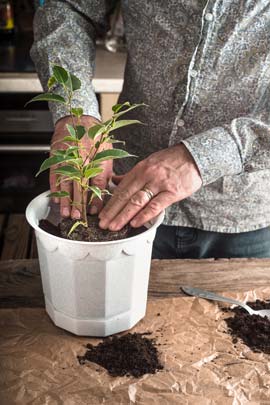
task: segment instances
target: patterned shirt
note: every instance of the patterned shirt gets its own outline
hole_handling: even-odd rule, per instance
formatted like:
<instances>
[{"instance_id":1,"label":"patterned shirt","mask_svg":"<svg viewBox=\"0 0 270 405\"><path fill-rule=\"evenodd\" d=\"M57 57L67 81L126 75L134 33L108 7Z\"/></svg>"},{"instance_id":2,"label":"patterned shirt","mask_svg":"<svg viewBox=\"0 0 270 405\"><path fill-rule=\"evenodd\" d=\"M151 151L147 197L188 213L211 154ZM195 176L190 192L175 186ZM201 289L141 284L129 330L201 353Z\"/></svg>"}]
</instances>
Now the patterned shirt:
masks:
<instances>
[{"instance_id":1,"label":"patterned shirt","mask_svg":"<svg viewBox=\"0 0 270 405\"><path fill-rule=\"evenodd\" d=\"M203 180L203 187L190 197L169 207L166 211L165 224L193 227L212 231L234 233L249 231L270 226L270 122L269 112L270 98L270 52L269 48L270 28L270 1L262 0L141 0L121 0L128 54L123 87L120 100L135 103L145 102L149 107L136 110L129 115L145 122L147 126L131 126L119 133L118 138L125 139L127 150L142 159L156 151L183 142L193 156ZM42 83L45 88L51 63L59 63L81 78L84 88L78 92L75 104L83 107L86 114L99 118L98 106L91 82L94 74L95 46L95 35L108 29L108 16L116 2L107 0L48 0L37 11L34 24L35 40L31 53L36 65ZM137 163L131 158L118 161L116 168L124 173ZM68 113L59 104L51 107L55 122Z\"/></svg>"}]
</instances>

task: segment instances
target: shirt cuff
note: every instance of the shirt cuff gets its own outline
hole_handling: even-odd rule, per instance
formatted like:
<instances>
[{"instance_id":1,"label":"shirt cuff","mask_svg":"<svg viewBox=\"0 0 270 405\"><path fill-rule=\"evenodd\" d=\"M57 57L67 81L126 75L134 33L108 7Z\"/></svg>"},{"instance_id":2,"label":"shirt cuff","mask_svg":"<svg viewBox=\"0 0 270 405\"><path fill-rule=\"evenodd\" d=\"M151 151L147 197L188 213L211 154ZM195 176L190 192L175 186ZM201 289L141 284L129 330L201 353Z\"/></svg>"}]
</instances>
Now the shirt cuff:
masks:
<instances>
[{"instance_id":1,"label":"shirt cuff","mask_svg":"<svg viewBox=\"0 0 270 405\"><path fill-rule=\"evenodd\" d=\"M101 116L100 116L98 103L93 86L91 82L86 83L82 82L81 89L76 91L73 98L72 103L72 108L76 108L80 107L83 108L83 115L88 115L93 117L100 121L101 121ZM54 125L60 119L66 116L70 116L69 108L62 104L53 102L49 102L49 107L52 114ZM64 91L63 91L58 88L56 93L65 97Z\"/></svg>"},{"instance_id":2,"label":"shirt cuff","mask_svg":"<svg viewBox=\"0 0 270 405\"><path fill-rule=\"evenodd\" d=\"M226 175L234 175L242 172L242 162L238 147L236 143L228 131L222 127L217 127L199 134L194 135L182 141L191 154L199 170L202 179L203 185L209 184Z\"/></svg>"}]
</instances>

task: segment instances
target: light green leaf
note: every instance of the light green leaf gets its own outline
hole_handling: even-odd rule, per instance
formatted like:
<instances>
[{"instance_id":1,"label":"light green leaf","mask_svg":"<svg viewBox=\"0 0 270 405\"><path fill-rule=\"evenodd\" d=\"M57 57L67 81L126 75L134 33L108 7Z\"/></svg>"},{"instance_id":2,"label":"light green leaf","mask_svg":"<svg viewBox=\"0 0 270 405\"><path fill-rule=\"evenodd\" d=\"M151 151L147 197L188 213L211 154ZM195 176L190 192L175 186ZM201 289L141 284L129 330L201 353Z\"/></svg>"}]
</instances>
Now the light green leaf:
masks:
<instances>
[{"instance_id":1,"label":"light green leaf","mask_svg":"<svg viewBox=\"0 0 270 405\"><path fill-rule=\"evenodd\" d=\"M72 108L71 111L73 115L79 118L83 115L83 109L79 107L77 108Z\"/></svg>"},{"instance_id":2,"label":"light green leaf","mask_svg":"<svg viewBox=\"0 0 270 405\"><path fill-rule=\"evenodd\" d=\"M117 113L119 111L125 106L129 107L130 106L130 102L126 102L122 104L117 104L112 107L112 111L115 113Z\"/></svg>"},{"instance_id":3,"label":"light green leaf","mask_svg":"<svg viewBox=\"0 0 270 405\"><path fill-rule=\"evenodd\" d=\"M75 140L76 138L76 132L72 125L68 124L66 124L66 127L72 138L73 137Z\"/></svg>"},{"instance_id":4,"label":"light green leaf","mask_svg":"<svg viewBox=\"0 0 270 405\"><path fill-rule=\"evenodd\" d=\"M99 174L103 172L103 169L100 167L88 167L90 168L86 168L85 172L84 170L84 175L83 177L87 179L89 179L95 177Z\"/></svg>"},{"instance_id":5,"label":"light green leaf","mask_svg":"<svg viewBox=\"0 0 270 405\"><path fill-rule=\"evenodd\" d=\"M56 197L61 198L66 197L70 197L70 196L69 192L63 191L59 191L61 192L53 192L47 195L47 197Z\"/></svg>"},{"instance_id":6,"label":"light green leaf","mask_svg":"<svg viewBox=\"0 0 270 405\"><path fill-rule=\"evenodd\" d=\"M50 89L56 84L56 80L54 76L51 76L49 79L47 84L48 88L49 89Z\"/></svg>"},{"instance_id":7,"label":"light green leaf","mask_svg":"<svg viewBox=\"0 0 270 405\"><path fill-rule=\"evenodd\" d=\"M96 125L91 127L90 129L89 127L88 133L88 137L93 140L102 133L105 128L104 129L104 125L100 124L96 124Z\"/></svg>"},{"instance_id":8,"label":"light green leaf","mask_svg":"<svg viewBox=\"0 0 270 405\"><path fill-rule=\"evenodd\" d=\"M82 221L76 221L71 228L68 233L68 235L69 237L79 225L81 225L85 227L89 226L88 225L88 224Z\"/></svg>"},{"instance_id":9,"label":"light green leaf","mask_svg":"<svg viewBox=\"0 0 270 405\"><path fill-rule=\"evenodd\" d=\"M146 106L147 108L147 105L143 103L139 104L136 104L130 105L130 107L122 111L120 111L114 114L115 119L116 118L120 118L119 117L134 109L142 106Z\"/></svg>"},{"instance_id":10,"label":"light green leaf","mask_svg":"<svg viewBox=\"0 0 270 405\"><path fill-rule=\"evenodd\" d=\"M66 104L66 103L65 99L61 96L57 94L51 93L44 93L37 96L36 96L26 103L25 106L32 102L39 101L57 102L64 104Z\"/></svg>"},{"instance_id":11,"label":"light green leaf","mask_svg":"<svg viewBox=\"0 0 270 405\"><path fill-rule=\"evenodd\" d=\"M120 121L116 121L113 126L111 130L110 128L110 132L112 131L120 128L123 127L130 125L137 124L143 124L140 121L136 120L118 120Z\"/></svg>"},{"instance_id":12,"label":"light green leaf","mask_svg":"<svg viewBox=\"0 0 270 405\"><path fill-rule=\"evenodd\" d=\"M65 165L67 166L62 166L54 170L54 173L63 175L68 176L73 176L80 178L82 177L80 171L74 167L70 165Z\"/></svg>"},{"instance_id":13,"label":"light green leaf","mask_svg":"<svg viewBox=\"0 0 270 405\"><path fill-rule=\"evenodd\" d=\"M127 152L123 150L119 149L112 149L108 150L105 150L100 152L96 154L95 159L94 157L93 162L100 162L108 160L117 159L121 158L130 157L134 156L135 155L131 155Z\"/></svg>"},{"instance_id":14,"label":"light green leaf","mask_svg":"<svg viewBox=\"0 0 270 405\"><path fill-rule=\"evenodd\" d=\"M92 192L93 193L90 200L91 202L93 198L96 197L97 197L102 200L102 191L99 187L95 186L89 186L89 188Z\"/></svg>"},{"instance_id":15,"label":"light green leaf","mask_svg":"<svg viewBox=\"0 0 270 405\"><path fill-rule=\"evenodd\" d=\"M54 76L57 82L61 84L65 84L68 80L69 79L69 75L67 71L62 67L57 65L54 65L52 69L53 71Z\"/></svg>"},{"instance_id":16,"label":"light green leaf","mask_svg":"<svg viewBox=\"0 0 270 405\"><path fill-rule=\"evenodd\" d=\"M79 126L76 126L76 130L77 136L79 140L85 135L86 131L85 127L81 125L77 125Z\"/></svg>"}]
</instances>

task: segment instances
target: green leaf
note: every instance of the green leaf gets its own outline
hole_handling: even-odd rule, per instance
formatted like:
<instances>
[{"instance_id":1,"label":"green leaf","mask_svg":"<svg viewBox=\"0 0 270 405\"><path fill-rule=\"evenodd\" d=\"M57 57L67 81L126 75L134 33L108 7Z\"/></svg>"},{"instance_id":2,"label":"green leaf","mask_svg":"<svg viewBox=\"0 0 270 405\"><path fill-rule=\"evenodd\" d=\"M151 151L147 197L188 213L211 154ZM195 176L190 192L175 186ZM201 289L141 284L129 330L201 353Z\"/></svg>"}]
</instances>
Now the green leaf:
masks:
<instances>
[{"instance_id":1,"label":"green leaf","mask_svg":"<svg viewBox=\"0 0 270 405\"><path fill-rule=\"evenodd\" d=\"M66 127L71 136L72 137L76 139L76 132L72 125L68 124L66 124Z\"/></svg>"},{"instance_id":2,"label":"green leaf","mask_svg":"<svg viewBox=\"0 0 270 405\"><path fill-rule=\"evenodd\" d=\"M113 126L111 130L110 128L110 132L112 131L120 128L123 127L130 125L137 124L143 124L140 121L136 120L118 120L120 121L116 121Z\"/></svg>"},{"instance_id":3,"label":"green leaf","mask_svg":"<svg viewBox=\"0 0 270 405\"><path fill-rule=\"evenodd\" d=\"M66 84L69 78L69 74L68 73L63 67L56 65L54 65L52 69L53 71L54 76L57 82L61 84Z\"/></svg>"},{"instance_id":4,"label":"green leaf","mask_svg":"<svg viewBox=\"0 0 270 405\"><path fill-rule=\"evenodd\" d=\"M68 176L75 176L79 178L81 178L81 172L77 169L74 167L70 165L65 165L67 166L62 166L54 170L54 173L63 175Z\"/></svg>"},{"instance_id":5,"label":"green leaf","mask_svg":"<svg viewBox=\"0 0 270 405\"><path fill-rule=\"evenodd\" d=\"M82 226L87 227L88 225L88 224L82 221L76 221L71 228L68 233L68 236L70 236L73 231L74 233L74 230L80 225L84 225Z\"/></svg>"},{"instance_id":6,"label":"green leaf","mask_svg":"<svg viewBox=\"0 0 270 405\"><path fill-rule=\"evenodd\" d=\"M92 200L95 196L102 200L102 191L99 187L95 186L89 186L89 188L92 192L93 193L91 197L91 200L89 201L93 201Z\"/></svg>"},{"instance_id":7,"label":"green leaf","mask_svg":"<svg viewBox=\"0 0 270 405\"><path fill-rule=\"evenodd\" d=\"M59 155L55 155L51 157L50 157L43 162L37 174L35 175L37 176L42 172L48 169L52 166L61 163L73 160L68 157Z\"/></svg>"},{"instance_id":8,"label":"green leaf","mask_svg":"<svg viewBox=\"0 0 270 405\"><path fill-rule=\"evenodd\" d=\"M64 142L75 142L77 139L72 136L66 136L61 140Z\"/></svg>"},{"instance_id":9,"label":"green leaf","mask_svg":"<svg viewBox=\"0 0 270 405\"><path fill-rule=\"evenodd\" d=\"M105 128L104 129L104 125L100 124L96 124L96 125L91 127L90 129L89 127L88 133L88 137L93 140L99 135L102 133Z\"/></svg>"},{"instance_id":10,"label":"green leaf","mask_svg":"<svg viewBox=\"0 0 270 405\"><path fill-rule=\"evenodd\" d=\"M84 170L84 175L83 177L87 179L89 179L95 177L99 174L103 172L103 169L100 167L88 167L90 168L86 168L85 172Z\"/></svg>"},{"instance_id":11,"label":"green leaf","mask_svg":"<svg viewBox=\"0 0 270 405\"><path fill-rule=\"evenodd\" d=\"M143 106L147 106L146 104L142 103L138 104L136 104L130 105L130 107L122 111L115 113L114 116L116 118L118 118L128 112L136 108ZM125 104L124 102L123 107Z\"/></svg>"},{"instance_id":12,"label":"green leaf","mask_svg":"<svg viewBox=\"0 0 270 405\"><path fill-rule=\"evenodd\" d=\"M130 106L130 102L126 102L122 104L117 104L112 107L113 112L116 113L119 111L125 106L129 107Z\"/></svg>"},{"instance_id":13,"label":"green leaf","mask_svg":"<svg viewBox=\"0 0 270 405\"><path fill-rule=\"evenodd\" d=\"M50 89L56 84L56 80L54 76L51 76L49 79L47 84L48 88L49 89Z\"/></svg>"},{"instance_id":14,"label":"green leaf","mask_svg":"<svg viewBox=\"0 0 270 405\"><path fill-rule=\"evenodd\" d=\"M51 93L44 93L37 96L36 96L26 103L25 106L32 102L39 101L57 102L64 104L66 104L66 103L65 99L61 96L57 94Z\"/></svg>"},{"instance_id":15,"label":"green leaf","mask_svg":"<svg viewBox=\"0 0 270 405\"><path fill-rule=\"evenodd\" d=\"M74 75L70 73L71 89L73 91L79 90L81 87L81 82L79 78Z\"/></svg>"},{"instance_id":16,"label":"green leaf","mask_svg":"<svg viewBox=\"0 0 270 405\"><path fill-rule=\"evenodd\" d=\"M63 191L59 191L61 192L53 192L47 195L49 196L46 197L56 197L60 198L65 197L70 197L70 196L69 192Z\"/></svg>"},{"instance_id":17,"label":"green leaf","mask_svg":"<svg viewBox=\"0 0 270 405\"><path fill-rule=\"evenodd\" d=\"M79 107L77 108L72 108L71 111L73 115L79 118L83 115L83 109Z\"/></svg>"},{"instance_id":18,"label":"green leaf","mask_svg":"<svg viewBox=\"0 0 270 405\"><path fill-rule=\"evenodd\" d=\"M77 125L79 126L76 126L76 130L77 136L79 140L85 135L86 131L85 127L81 125Z\"/></svg>"},{"instance_id":19,"label":"green leaf","mask_svg":"<svg viewBox=\"0 0 270 405\"><path fill-rule=\"evenodd\" d=\"M134 156L135 155L131 155L127 152L123 150L119 149L112 149L108 150L105 150L100 152L96 154L95 159L94 157L93 162L100 162L108 160L117 159L121 158L130 157Z\"/></svg>"}]
</instances>

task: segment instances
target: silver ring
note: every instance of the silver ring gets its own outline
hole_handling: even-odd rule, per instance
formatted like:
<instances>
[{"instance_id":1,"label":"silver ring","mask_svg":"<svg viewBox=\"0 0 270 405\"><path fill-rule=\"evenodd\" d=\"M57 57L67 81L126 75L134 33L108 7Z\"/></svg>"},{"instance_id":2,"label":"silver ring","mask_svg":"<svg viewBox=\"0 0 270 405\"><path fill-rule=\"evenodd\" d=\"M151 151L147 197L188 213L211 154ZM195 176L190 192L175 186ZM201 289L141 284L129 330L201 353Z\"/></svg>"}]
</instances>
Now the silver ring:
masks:
<instances>
[{"instance_id":1,"label":"silver ring","mask_svg":"<svg viewBox=\"0 0 270 405\"><path fill-rule=\"evenodd\" d=\"M144 187L140 190L143 191L147 194L147 196L149 199L150 200L154 197L154 193L149 189L146 187Z\"/></svg>"}]
</instances>

